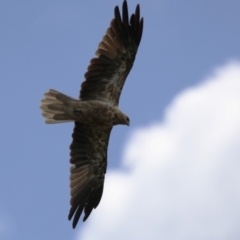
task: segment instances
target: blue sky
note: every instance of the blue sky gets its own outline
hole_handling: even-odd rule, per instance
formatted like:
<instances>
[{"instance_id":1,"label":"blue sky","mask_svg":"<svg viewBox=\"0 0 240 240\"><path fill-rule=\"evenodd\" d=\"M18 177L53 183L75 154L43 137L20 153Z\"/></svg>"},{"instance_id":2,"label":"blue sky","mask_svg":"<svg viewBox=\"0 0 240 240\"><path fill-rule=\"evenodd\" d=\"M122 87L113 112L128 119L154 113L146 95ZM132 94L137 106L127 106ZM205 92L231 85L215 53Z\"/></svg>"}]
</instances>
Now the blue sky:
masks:
<instances>
[{"instance_id":1,"label":"blue sky","mask_svg":"<svg viewBox=\"0 0 240 240\"><path fill-rule=\"evenodd\" d=\"M1 116L0 121L1 162L0 173L0 235L3 240L28 239L87 239L88 234L96 229L94 224L101 217L106 219L106 225L119 219L126 220L119 217L118 212L123 213L125 209L115 207L116 202L111 201L111 191L106 187L106 192L99 206L92 214L87 222L72 231L71 224L67 219L69 208L69 149L73 124L45 125L39 107L44 92L51 88L58 90L74 97L78 97L80 85L90 60L94 55L98 45L112 18L115 5L121 5L122 1L59 1L55 0L41 1L20 1L2 0L0 4L0 85ZM221 103L236 112L234 102L240 103L237 96L230 101L229 97L239 87L234 79L239 79L240 44L240 2L236 0L200 1L136 1L128 1L129 13L133 12L137 3L141 5L141 15L145 18L143 36L134 66L123 89L120 101L120 107L131 119L131 127L118 126L113 130L110 141L108 159L108 169L109 179L116 177L129 159L128 152L137 145L134 135L137 131L146 131L157 124L163 125L168 122L168 112L174 112L175 106L189 106L182 103L181 99L194 103L194 98L183 96L192 89L192 94L198 96L198 90L211 94L223 90L216 94L216 99L227 99ZM198 127L204 131L218 125L218 120L231 113L223 111L215 115L220 117L214 121L202 122L191 127L191 123L196 121L203 116L215 119L211 113L215 111L217 105L199 101L197 120L186 114L181 118L185 111L185 107L180 108L180 115L173 113L174 119L179 117L185 124L171 131L176 134L178 129L189 128L193 134ZM238 167L235 158L228 155L239 143L239 132L237 128L227 129L219 138L214 131L212 142L217 139L227 139L228 133L237 133L228 141L216 146L214 157L223 146L230 146L223 154L225 158L220 160L233 159L231 166L218 165L218 158L212 159L212 165L223 171L223 175L209 177L209 181L226 182L221 176L235 176L232 171ZM182 205L175 204L176 211L169 215L166 210L165 218L159 220L162 224L168 222L169 232L174 233L176 228L185 229L190 225L178 225L177 219L182 219L182 215L174 215ZM206 145L192 145L185 141L186 153L192 154L190 160L192 164L199 161L203 169L212 169L208 166L205 168L194 149L198 146L201 150ZM162 155L156 149L166 147L163 139L147 138L158 146L150 155L147 150L142 153L152 159L151 154L160 160ZM219 232L220 236L214 239L239 239L240 233L236 233L233 226L228 234ZM228 83L209 88L201 82L233 79L234 84ZM178 162L171 172L168 168L168 176L176 176L184 169ZM237 176L229 185L228 196L235 196L236 189L233 184L240 180ZM208 183L198 171L197 189L201 189ZM232 226L239 223L240 214L233 209L234 215ZM173 189L170 184L165 186L178 196L178 190L183 188L184 184ZM192 222L192 236L197 233L198 222ZM168 201L160 201L166 208L172 208ZM165 176L161 181L168 181L161 167L158 174ZM207 193L211 190L196 192L196 199L200 198L199 193ZM126 186L121 192L124 197L129 190ZM206 199L206 205L200 206L205 210L211 200ZM107 203L111 205L111 209L103 211ZM221 224L227 225L221 222L215 229L223 229ZM236 126L227 117L229 126ZM216 216L221 215L221 210L216 210ZM138 216L137 208L132 216ZM227 206L231 205L231 201L226 200ZM119 223L114 228L125 226ZM155 234L151 239L159 239ZM178 150L181 145L176 141ZM233 207L240 207L234 202ZM198 215L188 216L192 219ZM116 180L120 184L127 179L120 181ZM229 86L234 86L228 92ZM194 165L197 170L199 165ZM219 129L223 129L221 123ZM173 152L176 148L170 148Z\"/></svg>"}]
</instances>

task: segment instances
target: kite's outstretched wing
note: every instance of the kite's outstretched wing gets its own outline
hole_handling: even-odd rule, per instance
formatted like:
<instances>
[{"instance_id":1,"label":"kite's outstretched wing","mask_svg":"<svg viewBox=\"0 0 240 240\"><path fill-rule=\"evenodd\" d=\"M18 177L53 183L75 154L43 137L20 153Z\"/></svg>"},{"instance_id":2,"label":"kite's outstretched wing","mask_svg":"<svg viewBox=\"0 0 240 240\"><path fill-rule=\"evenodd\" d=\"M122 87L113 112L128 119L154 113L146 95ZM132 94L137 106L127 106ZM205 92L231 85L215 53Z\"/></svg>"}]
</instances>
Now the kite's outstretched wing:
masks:
<instances>
[{"instance_id":1,"label":"kite's outstretched wing","mask_svg":"<svg viewBox=\"0 0 240 240\"><path fill-rule=\"evenodd\" d=\"M88 70L85 74L85 81L81 84L80 99L83 100L101 100L110 103L114 105L118 105L121 92L125 81L132 67L141 39L143 27L143 18L140 19L140 8L138 4L129 21L127 2L124 0L122 8L122 18L118 6L116 6L114 12L115 16L112 21L105 35L100 43L96 52L96 58L91 59L90 65L88 66Z\"/></svg>"},{"instance_id":2,"label":"kite's outstretched wing","mask_svg":"<svg viewBox=\"0 0 240 240\"><path fill-rule=\"evenodd\" d=\"M83 221L85 221L91 213L92 209L97 207L101 199L104 183L104 179L106 171L107 165L107 150L110 133L112 128L92 127L81 123L75 122L75 126L74 131L72 135L73 139L72 143L70 146L71 152L71 156L70 163L73 164L71 168L70 184L71 190L71 201L70 199L71 208L68 217L70 221L74 214L73 224L74 229L76 225L84 208L85 215Z\"/></svg>"}]
</instances>

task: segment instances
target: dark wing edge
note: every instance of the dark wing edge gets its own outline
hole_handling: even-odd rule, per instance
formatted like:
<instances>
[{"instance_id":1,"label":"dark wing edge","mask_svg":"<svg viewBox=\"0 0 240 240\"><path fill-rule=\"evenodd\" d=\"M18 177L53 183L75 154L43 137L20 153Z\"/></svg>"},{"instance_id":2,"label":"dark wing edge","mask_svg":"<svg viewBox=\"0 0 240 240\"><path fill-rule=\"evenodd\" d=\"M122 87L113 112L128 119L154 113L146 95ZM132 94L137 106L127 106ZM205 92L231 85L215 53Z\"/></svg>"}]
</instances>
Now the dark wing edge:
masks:
<instances>
[{"instance_id":1,"label":"dark wing edge","mask_svg":"<svg viewBox=\"0 0 240 240\"><path fill-rule=\"evenodd\" d=\"M95 128L81 123L75 122L74 130L72 136L73 140L70 146L71 154L70 152L71 157L70 162L72 165L70 170L71 172L70 178L71 198L70 202L71 206L68 217L69 220L73 219L72 227L75 228L81 215L84 209L85 214L83 221L87 219L91 213L93 209L97 207L101 199L103 191L104 181L106 171L107 163L107 150L110 133L112 128L106 127L105 128L101 127Z\"/></svg>"},{"instance_id":2,"label":"dark wing edge","mask_svg":"<svg viewBox=\"0 0 240 240\"><path fill-rule=\"evenodd\" d=\"M122 18L118 6L115 7L114 14L115 16L111 22L110 26L107 30L105 35L100 43L96 52L96 58L91 59L88 70L85 74L85 81L81 84L80 99L83 100L99 100L107 102L114 105L118 105L121 92L126 79L131 69L141 40L143 27L143 18L140 19L140 8L138 4L135 11L131 16L129 21L128 12L128 8L126 0L124 0L122 7Z\"/></svg>"}]
</instances>

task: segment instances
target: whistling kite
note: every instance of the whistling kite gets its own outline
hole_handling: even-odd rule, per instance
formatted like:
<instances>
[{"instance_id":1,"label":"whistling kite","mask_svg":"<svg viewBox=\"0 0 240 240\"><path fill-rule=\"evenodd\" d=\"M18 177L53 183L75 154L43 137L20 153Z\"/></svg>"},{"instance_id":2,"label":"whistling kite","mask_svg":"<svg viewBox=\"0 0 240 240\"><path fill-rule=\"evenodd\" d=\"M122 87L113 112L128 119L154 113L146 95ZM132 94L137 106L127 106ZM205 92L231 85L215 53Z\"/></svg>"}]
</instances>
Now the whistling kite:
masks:
<instances>
[{"instance_id":1,"label":"whistling kite","mask_svg":"<svg viewBox=\"0 0 240 240\"><path fill-rule=\"evenodd\" d=\"M135 11L129 20L127 2L124 0L122 8L122 18L117 5L114 10L114 18L111 22L102 41L100 43L96 52L96 58L92 59L85 75L85 81L82 83L79 100L72 98L54 90L50 90L44 94L44 98L41 102L42 115L46 118L46 123L57 123L74 121L75 125L72 136L73 140L70 146L70 162L72 165L70 169L71 173L70 179L71 195L71 208L68 217L70 221L74 214L73 225L74 229L83 210L85 214L83 221L87 219L93 208L97 208L102 196L107 163L107 152L109 137L113 126L118 124L129 125L130 122L128 116L121 112L118 107L119 99L124 83L131 69L141 40L143 25L143 18L140 19L140 8L138 4Z\"/></svg>"}]
</instances>

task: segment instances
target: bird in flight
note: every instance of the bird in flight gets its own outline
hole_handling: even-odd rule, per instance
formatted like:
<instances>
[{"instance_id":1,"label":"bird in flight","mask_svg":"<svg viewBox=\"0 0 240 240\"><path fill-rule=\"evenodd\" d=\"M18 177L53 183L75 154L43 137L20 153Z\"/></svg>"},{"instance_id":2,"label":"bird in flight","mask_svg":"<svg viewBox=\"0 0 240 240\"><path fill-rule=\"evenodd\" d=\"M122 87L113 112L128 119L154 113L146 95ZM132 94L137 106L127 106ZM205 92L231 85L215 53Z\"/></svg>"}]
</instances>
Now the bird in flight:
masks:
<instances>
[{"instance_id":1,"label":"bird in flight","mask_svg":"<svg viewBox=\"0 0 240 240\"><path fill-rule=\"evenodd\" d=\"M143 18L140 18L140 8L138 4L135 11L129 19L127 1L124 0L122 7L122 17L117 5L114 10L114 16L96 52L96 57L92 59L84 76L86 80L82 81L79 99L75 99L57 91L52 89L45 93L40 106L45 122L51 124L69 122L74 122L74 126L70 148L70 181L71 195L70 204L71 206L68 217L69 221L73 218L72 226L75 228L82 213L84 210L83 222L88 218L93 209L97 208L102 196L107 165L107 151L110 134L113 126L120 124L129 126L130 122L129 117L118 108L119 100L122 89L126 79L133 65L135 58L141 39L143 27Z\"/></svg>"}]
</instances>

